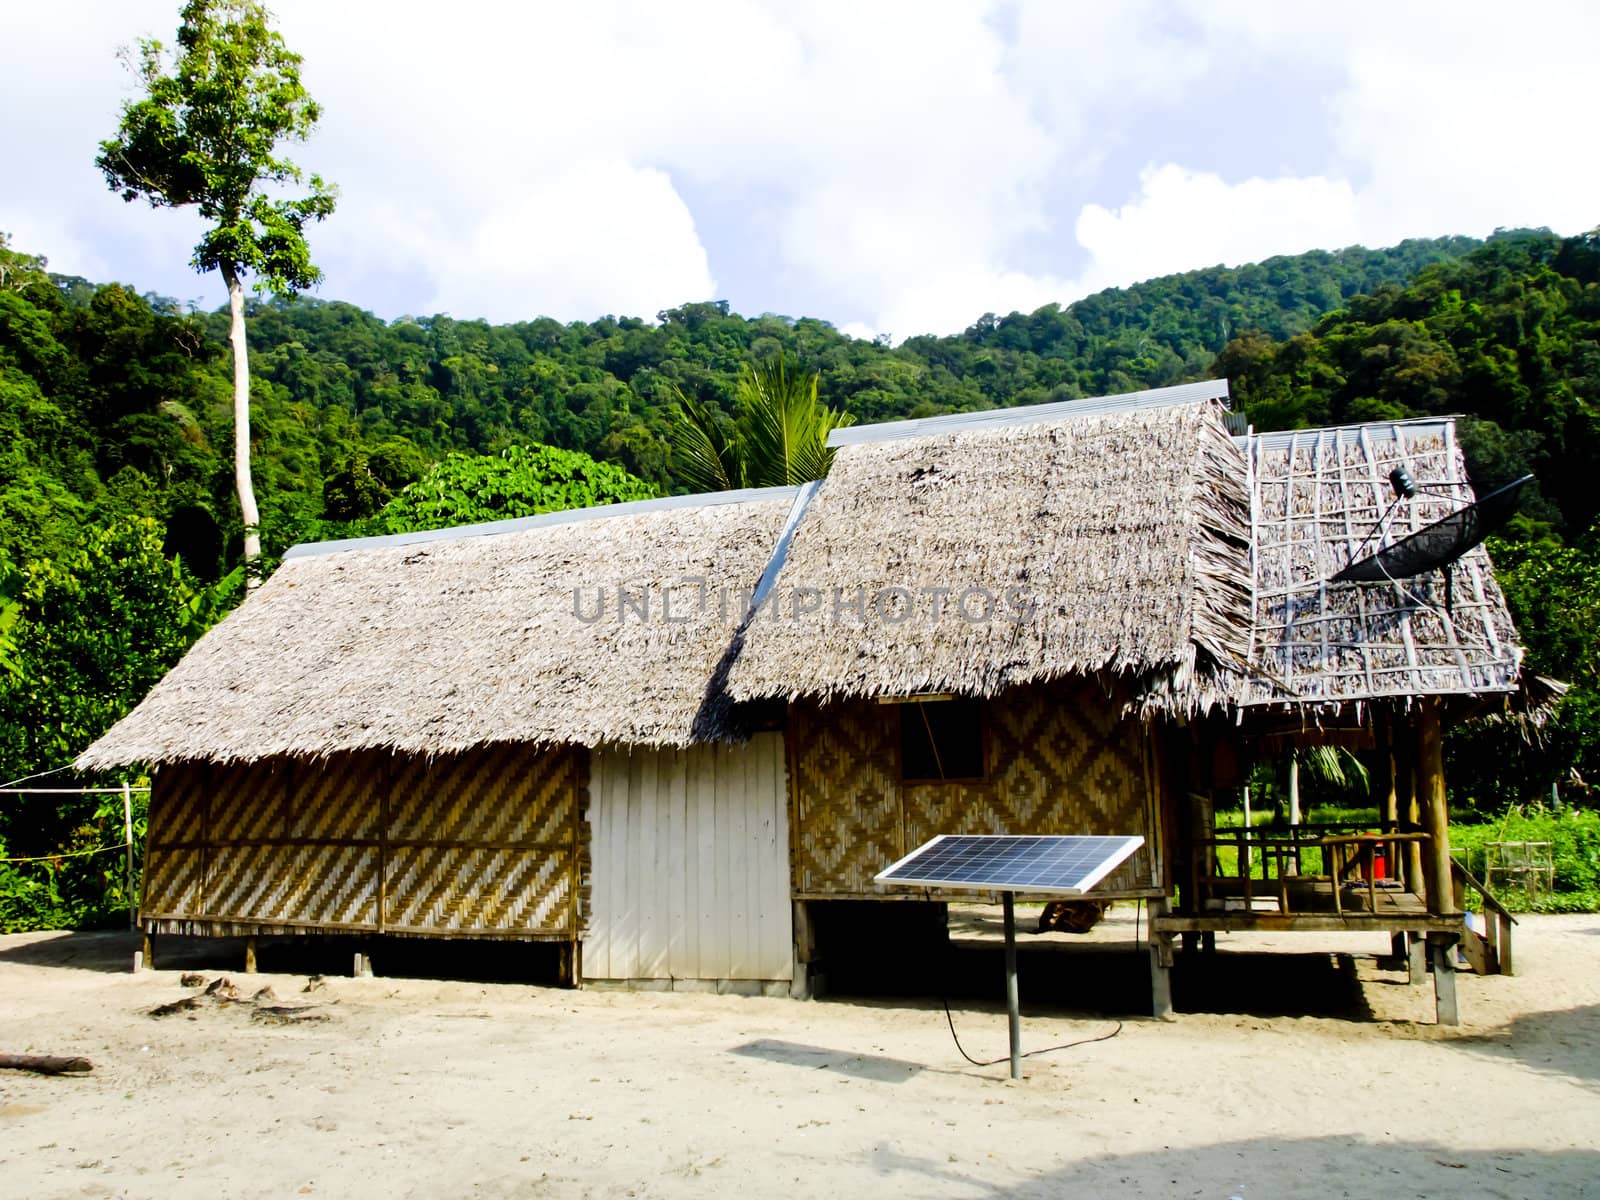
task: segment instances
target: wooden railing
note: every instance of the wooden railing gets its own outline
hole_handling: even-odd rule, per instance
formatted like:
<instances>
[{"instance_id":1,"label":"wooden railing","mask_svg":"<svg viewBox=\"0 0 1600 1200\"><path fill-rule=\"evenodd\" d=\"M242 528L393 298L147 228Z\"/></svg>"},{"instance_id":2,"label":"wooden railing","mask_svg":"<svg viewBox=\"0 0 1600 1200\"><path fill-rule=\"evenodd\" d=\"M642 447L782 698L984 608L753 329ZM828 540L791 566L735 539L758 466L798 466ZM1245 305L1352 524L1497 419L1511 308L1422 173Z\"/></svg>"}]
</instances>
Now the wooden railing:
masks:
<instances>
[{"instance_id":1,"label":"wooden railing","mask_svg":"<svg viewBox=\"0 0 1600 1200\"><path fill-rule=\"evenodd\" d=\"M1296 895L1326 899L1337 915L1345 912L1344 890L1353 882L1365 884L1366 911L1377 911L1379 890L1389 890L1402 874L1401 858L1407 845L1429 843L1429 835L1417 830L1397 827L1375 833L1367 826L1317 824L1266 826L1215 832L1209 837L1194 839L1191 883L1198 900L1238 900L1248 909L1256 898L1274 898L1283 914L1293 911Z\"/></svg>"},{"instance_id":2,"label":"wooden railing","mask_svg":"<svg viewBox=\"0 0 1600 1200\"><path fill-rule=\"evenodd\" d=\"M1481 935L1469 930L1462 943L1463 950L1477 974L1514 974L1512 931L1517 922L1508 909L1494 897L1486 885L1461 864L1452 859L1452 878L1455 904L1463 911L1471 911L1468 893L1473 893L1479 902L1485 927Z\"/></svg>"}]
</instances>

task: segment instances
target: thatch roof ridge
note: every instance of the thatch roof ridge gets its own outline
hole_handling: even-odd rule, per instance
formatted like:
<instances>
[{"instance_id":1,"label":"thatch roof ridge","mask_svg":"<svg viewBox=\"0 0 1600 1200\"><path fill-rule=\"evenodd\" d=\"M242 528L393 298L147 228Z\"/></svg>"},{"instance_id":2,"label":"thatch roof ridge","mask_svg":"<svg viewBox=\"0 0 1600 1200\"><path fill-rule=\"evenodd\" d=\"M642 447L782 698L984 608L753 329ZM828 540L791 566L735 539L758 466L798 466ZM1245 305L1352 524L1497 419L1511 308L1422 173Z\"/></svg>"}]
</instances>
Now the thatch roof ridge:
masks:
<instances>
[{"instance_id":1,"label":"thatch roof ridge","mask_svg":"<svg viewBox=\"0 0 1600 1200\"><path fill-rule=\"evenodd\" d=\"M1215 398L1196 403L1133 406L1117 411L844 445L802 518L768 604L752 619L728 680L737 699L908 695L926 691L990 695L1014 684L1102 672L1167 681L1163 708L1188 708L1206 702L1212 658L1241 658L1248 647L1247 495L1243 460L1222 424L1222 406ZM963 597L982 599L991 609L983 621L964 605Z\"/></svg>"},{"instance_id":2,"label":"thatch roof ridge","mask_svg":"<svg viewBox=\"0 0 1600 1200\"><path fill-rule=\"evenodd\" d=\"M633 507L598 518L529 524L513 522L491 533L364 545L290 558L243 605L203 637L141 704L77 759L81 770L180 760L245 761L280 755L315 757L365 748L433 756L497 742L681 746L704 740L739 740L746 732L730 700L711 685L799 489L784 487L741 499Z\"/></svg>"}]
</instances>

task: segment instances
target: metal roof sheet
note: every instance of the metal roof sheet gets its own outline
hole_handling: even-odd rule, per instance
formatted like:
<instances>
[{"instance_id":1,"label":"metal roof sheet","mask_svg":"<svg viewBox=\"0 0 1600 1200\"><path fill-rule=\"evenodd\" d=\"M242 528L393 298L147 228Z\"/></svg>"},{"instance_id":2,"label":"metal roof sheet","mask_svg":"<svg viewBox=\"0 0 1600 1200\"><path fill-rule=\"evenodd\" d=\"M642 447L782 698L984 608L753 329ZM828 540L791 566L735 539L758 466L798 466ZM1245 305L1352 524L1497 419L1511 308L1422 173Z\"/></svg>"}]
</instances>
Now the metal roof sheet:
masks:
<instances>
[{"instance_id":1,"label":"metal roof sheet","mask_svg":"<svg viewBox=\"0 0 1600 1200\"><path fill-rule=\"evenodd\" d=\"M1227 404L1230 397L1227 380L1207 380L1192 383L1107 396L1082 398L1073 400L837 428L828 437L828 446L837 447L946 433L1040 423L1071 417L1100 415L1143 408L1192 403L1215 399Z\"/></svg>"}]
</instances>

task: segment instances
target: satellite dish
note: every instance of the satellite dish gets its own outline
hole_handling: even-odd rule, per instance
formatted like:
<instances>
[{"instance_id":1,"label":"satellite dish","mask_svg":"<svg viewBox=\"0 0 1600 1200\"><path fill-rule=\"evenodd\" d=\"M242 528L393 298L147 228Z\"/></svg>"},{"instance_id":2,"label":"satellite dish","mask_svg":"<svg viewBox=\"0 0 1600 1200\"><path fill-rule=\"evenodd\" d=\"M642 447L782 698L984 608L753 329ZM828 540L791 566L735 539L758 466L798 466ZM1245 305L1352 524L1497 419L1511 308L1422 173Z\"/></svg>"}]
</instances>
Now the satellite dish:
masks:
<instances>
[{"instance_id":1,"label":"satellite dish","mask_svg":"<svg viewBox=\"0 0 1600 1200\"><path fill-rule=\"evenodd\" d=\"M1514 513L1519 493L1534 477L1530 473L1455 512L1365 557L1356 559L1331 578L1329 582L1378 582L1410 577L1448 566L1505 524ZM1396 494L1401 494L1401 485L1395 483Z\"/></svg>"}]
</instances>

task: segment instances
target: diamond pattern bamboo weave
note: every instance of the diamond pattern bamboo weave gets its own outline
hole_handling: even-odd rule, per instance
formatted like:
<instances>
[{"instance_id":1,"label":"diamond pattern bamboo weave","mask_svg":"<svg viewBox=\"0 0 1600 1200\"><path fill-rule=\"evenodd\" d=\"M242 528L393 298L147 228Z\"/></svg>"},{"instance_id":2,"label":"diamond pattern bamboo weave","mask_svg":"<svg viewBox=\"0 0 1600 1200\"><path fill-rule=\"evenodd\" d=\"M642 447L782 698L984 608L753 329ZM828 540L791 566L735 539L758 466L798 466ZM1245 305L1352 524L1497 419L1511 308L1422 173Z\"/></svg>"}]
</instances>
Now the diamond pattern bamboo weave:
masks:
<instances>
[{"instance_id":1,"label":"diamond pattern bamboo weave","mask_svg":"<svg viewBox=\"0 0 1600 1200\"><path fill-rule=\"evenodd\" d=\"M1142 726L1120 718L1121 698L1108 698L1097 685L1048 685L1013 689L986 705L986 756L990 774L984 782L899 784L899 706L854 702L795 710L796 816L795 888L799 894L840 897L885 895L871 877L896 858L940 833L1011 834L1144 834L1148 844L1096 889L1104 894L1150 891L1159 836Z\"/></svg>"}]
</instances>

